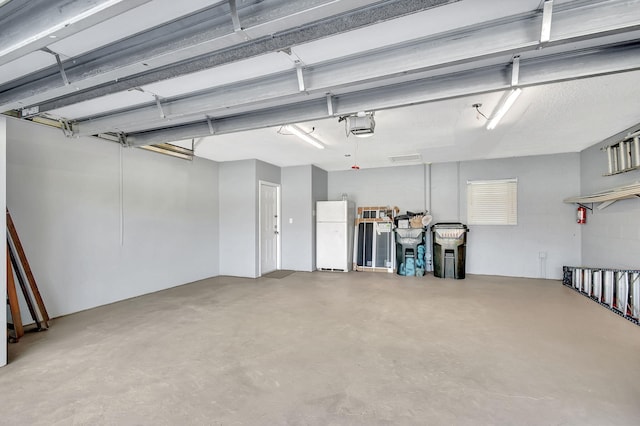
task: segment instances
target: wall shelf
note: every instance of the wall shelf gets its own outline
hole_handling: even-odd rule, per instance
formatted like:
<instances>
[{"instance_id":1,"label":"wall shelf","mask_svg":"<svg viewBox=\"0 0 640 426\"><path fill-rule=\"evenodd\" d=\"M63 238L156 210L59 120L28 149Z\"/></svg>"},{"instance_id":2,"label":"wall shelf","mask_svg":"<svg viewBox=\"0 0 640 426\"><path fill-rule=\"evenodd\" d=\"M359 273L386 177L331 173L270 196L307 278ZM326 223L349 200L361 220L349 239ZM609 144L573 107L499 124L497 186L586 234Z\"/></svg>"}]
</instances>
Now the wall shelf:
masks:
<instances>
[{"instance_id":1,"label":"wall shelf","mask_svg":"<svg viewBox=\"0 0 640 426\"><path fill-rule=\"evenodd\" d=\"M628 185L619 187L589 195L570 197L563 200L566 203L573 203L582 205L588 203L602 203L597 207L600 211L617 201L624 199L631 199L640 197L640 182Z\"/></svg>"}]
</instances>

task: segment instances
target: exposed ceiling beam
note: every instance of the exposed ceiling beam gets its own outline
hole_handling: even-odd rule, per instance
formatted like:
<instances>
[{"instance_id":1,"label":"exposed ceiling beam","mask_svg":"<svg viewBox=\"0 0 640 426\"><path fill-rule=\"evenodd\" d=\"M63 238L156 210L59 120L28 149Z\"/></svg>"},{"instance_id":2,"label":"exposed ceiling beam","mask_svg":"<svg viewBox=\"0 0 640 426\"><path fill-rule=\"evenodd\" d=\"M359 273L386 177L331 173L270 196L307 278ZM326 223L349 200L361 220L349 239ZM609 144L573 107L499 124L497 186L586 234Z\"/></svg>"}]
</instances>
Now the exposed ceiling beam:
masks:
<instances>
[{"instance_id":1,"label":"exposed ceiling beam","mask_svg":"<svg viewBox=\"0 0 640 426\"><path fill-rule=\"evenodd\" d=\"M411 104L436 101L506 89L510 87L510 75L506 66L493 66L480 69L396 84L333 97L334 101L334 114L339 115L349 114L364 109L382 109ZM619 46L603 49L593 49L576 52L572 55L563 55L520 61L520 69L519 86L523 88L581 78L585 78L627 71L640 70L640 41L626 46ZM305 121L327 118L327 108L325 97L313 100L300 102L238 115L220 118L212 122L216 134L222 134ZM139 146L206 136L211 134L209 125L206 120L199 120L191 123L127 135L127 143L132 146Z\"/></svg>"},{"instance_id":2,"label":"exposed ceiling beam","mask_svg":"<svg viewBox=\"0 0 640 426\"><path fill-rule=\"evenodd\" d=\"M459 71L455 67L467 69L505 63L504 58L527 52L534 52L536 57L552 50L538 51L539 42L537 33L542 21L539 12L496 22L489 26L484 24L403 44L324 64L319 64L304 70L304 93L299 86L301 69L217 88L181 99L164 101L163 107L167 117L160 117L154 104L125 111L78 121L73 128L81 136L117 130L127 132L145 128L164 127L172 121L205 115L214 117L239 113L252 109L260 109L309 99L309 95L324 96L328 93L343 93L361 90L363 85L389 85L399 78L407 80L424 78L425 71L435 75ZM609 3L608 6L568 8L556 12L556 31L560 34L546 45L560 48L574 41L592 40L596 43L606 42L605 36L625 30L629 32L640 29L640 7L631 11L624 9L627 4ZM611 7L612 17L601 10L606 7ZM574 55L569 49L565 54Z\"/></svg>"},{"instance_id":3,"label":"exposed ceiling beam","mask_svg":"<svg viewBox=\"0 0 640 426\"><path fill-rule=\"evenodd\" d=\"M4 64L47 46L55 41L62 39L150 1L151 0L50 0L44 1L22 0L14 0L0 9L0 34L2 41L0 48L0 65Z\"/></svg>"},{"instance_id":4,"label":"exposed ceiling beam","mask_svg":"<svg viewBox=\"0 0 640 426\"><path fill-rule=\"evenodd\" d=\"M286 49L290 47L449 3L460 0L388 0L372 4L366 0L337 1L333 0L304 0L296 1L275 0L245 6L242 10L242 33L234 31L229 6L226 2L76 58L66 70L71 86L65 86L55 71L49 69L37 75L14 81L0 93L0 111L37 105L42 112L125 90L211 68L240 60ZM252 37L248 42L242 35Z\"/></svg>"}]
</instances>

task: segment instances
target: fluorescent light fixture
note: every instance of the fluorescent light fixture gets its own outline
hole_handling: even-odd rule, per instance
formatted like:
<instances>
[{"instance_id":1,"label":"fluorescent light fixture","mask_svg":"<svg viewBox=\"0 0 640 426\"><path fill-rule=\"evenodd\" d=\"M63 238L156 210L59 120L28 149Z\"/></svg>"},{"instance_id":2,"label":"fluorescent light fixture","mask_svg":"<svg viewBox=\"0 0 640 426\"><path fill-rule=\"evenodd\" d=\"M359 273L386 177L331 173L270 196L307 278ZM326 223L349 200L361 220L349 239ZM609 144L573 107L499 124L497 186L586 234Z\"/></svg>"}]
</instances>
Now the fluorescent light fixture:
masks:
<instances>
[{"instance_id":1,"label":"fluorescent light fixture","mask_svg":"<svg viewBox=\"0 0 640 426\"><path fill-rule=\"evenodd\" d=\"M66 19L59 23L47 29L25 39L7 48L0 51L0 57L8 54L14 51L24 47L40 39L51 36L54 33L102 11L123 1L124 0L108 0L73 17ZM0 6L6 2L0 0Z\"/></svg>"},{"instance_id":2,"label":"fluorescent light fixture","mask_svg":"<svg viewBox=\"0 0 640 426\"><path fill-rule=\"evenodd\" d=\"M518 97L521 93L523 89L518 88L510 90L511 91L504 101L499 107L493 116L488 122L486 128L488 130L493 130L497 126L500 121L509 110L515 102Z\"/></svg>"},{"instance_id":3,"label":"fluorescent light fixture","mask_svg":"<svg viewBox=\"0 0 640 426\"><path fill-rule=\"evenodd\" d=\"M296 136L302 140L310 144L319 149L324 149L325 147L323 143L318 140L307 133L296 125L291 124L283 127L285 131L286 131Z\"/></svg>"}]
</instances>

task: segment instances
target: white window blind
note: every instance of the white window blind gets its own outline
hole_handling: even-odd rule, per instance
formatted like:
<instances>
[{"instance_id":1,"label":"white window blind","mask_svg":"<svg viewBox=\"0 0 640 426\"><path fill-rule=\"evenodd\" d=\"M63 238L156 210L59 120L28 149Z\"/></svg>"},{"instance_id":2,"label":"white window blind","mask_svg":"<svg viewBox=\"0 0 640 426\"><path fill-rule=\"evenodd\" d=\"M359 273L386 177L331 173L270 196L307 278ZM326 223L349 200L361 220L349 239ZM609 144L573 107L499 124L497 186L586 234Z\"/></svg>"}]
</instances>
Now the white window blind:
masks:
<instances>
[{"instance_id":1,"label":"white window blind","mask_svg":"<svg viewBox=\"0 0 640 426\"><path fill-rule=\"evenodd\" d=\"M504 180L483 180L467 181L467 223L473 225L517 225L517 179L506 179Z\"/></svg>"}]
</instances>

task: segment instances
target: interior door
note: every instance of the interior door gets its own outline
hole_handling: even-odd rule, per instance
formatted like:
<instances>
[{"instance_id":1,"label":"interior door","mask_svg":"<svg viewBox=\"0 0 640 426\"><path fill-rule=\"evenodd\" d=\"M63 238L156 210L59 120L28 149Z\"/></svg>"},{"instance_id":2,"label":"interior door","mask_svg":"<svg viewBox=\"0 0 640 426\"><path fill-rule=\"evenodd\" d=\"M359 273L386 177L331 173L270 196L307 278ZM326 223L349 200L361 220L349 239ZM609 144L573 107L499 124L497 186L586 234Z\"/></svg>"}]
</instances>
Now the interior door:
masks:
<instances>
[{"instance_id":1,"label":"interior door","mask_svg":"<svg viewBox=\"0 0 640 426\"><path fill-rule=\"evenodd\" d=\"M271 184L260 182L260 275L264 275L277 269L278 251L278 236L279 232L278 225L278 186Z\"/></svg>"}]
</instances>

